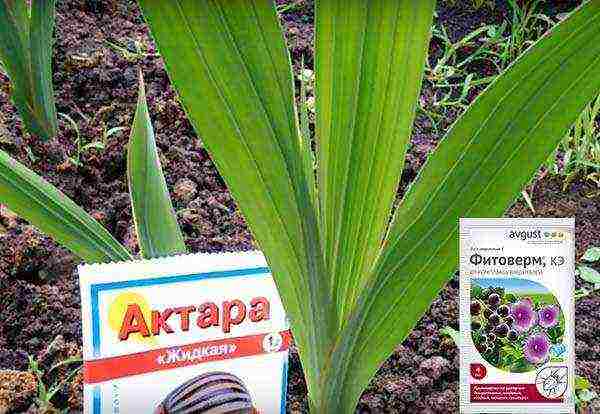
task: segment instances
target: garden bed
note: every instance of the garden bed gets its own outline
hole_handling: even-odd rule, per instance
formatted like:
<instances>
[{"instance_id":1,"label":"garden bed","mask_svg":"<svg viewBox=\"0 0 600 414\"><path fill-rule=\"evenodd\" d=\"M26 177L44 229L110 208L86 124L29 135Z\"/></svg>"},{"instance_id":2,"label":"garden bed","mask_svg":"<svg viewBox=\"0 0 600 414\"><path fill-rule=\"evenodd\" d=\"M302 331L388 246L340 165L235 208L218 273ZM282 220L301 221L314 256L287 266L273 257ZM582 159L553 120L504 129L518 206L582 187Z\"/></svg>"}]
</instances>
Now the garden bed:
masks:
<instances>
[{"instance_id":1,"label":"garden bed","mask_svg":"<svg viewBox=\"0 0 600 414\"><path fill-rule=\"evenodd\" d=\"M58 1L53 71L58 113L62 113L58 137L46 143L27 135L8 97L8 78L0 73L0 147L51 182L89 212L132 251L137 252L126 180L126 146L137 95L137 68L141 67L145 76L148 101L165 175L190 252L212 252L248 250L256 247L240 212L179 104L138 9L133 1ZM79 355L81 348L81 312L76 270L77 258L3 207L0 211L0 369L28 370L30 356L46 371L56 363ZM385 363L361 399L360 412L458 413L458 351L452 340L439 332L443 327L458 327L458 278L453 277L412 332ZM564 188L564 177L542 170L526 190L532 206L521 196L506 214L512 217L577 217L577 258L590 246L600 245L600 190L595 183L580 174ZM399 191L399 198L445 131L485 84L470 88L463 96L461 86L441 88L437 80L425 80L410 151ZM598 291L577 300L576 346L578 374L587 377L600 392L600 295ZM511 20L512 10L501 0L493 7L474 8L469 1L440 2L435 26L448 28L447 35L453 43L484 25L500 25ZM313 13L310 1L280 2L281 13L295 69L299 72L302 57L307 68L312 68ZM306 412L305 386L297 355L293 355L288 390L288 412ZM81 410L81 375L64 383L51 402L56 409ZM566 0L543 6L541 11L554 20L580 2ZM476 61L466 67L479 77L492 76L497 68ZM434 67L444 53L443 42L433 37L430 66ZM55 384L70 371L67 365L42 378L48 384ZM23 412L34 403L33 397L14 401L13 411ZM460 50L456 59L463 59L475 51L478 43ZM600 413L598 400L588 409ZM439 105L447 92L450 104ZM99 143L81 150L82 144Z\"/></svg>"}]
</instances>

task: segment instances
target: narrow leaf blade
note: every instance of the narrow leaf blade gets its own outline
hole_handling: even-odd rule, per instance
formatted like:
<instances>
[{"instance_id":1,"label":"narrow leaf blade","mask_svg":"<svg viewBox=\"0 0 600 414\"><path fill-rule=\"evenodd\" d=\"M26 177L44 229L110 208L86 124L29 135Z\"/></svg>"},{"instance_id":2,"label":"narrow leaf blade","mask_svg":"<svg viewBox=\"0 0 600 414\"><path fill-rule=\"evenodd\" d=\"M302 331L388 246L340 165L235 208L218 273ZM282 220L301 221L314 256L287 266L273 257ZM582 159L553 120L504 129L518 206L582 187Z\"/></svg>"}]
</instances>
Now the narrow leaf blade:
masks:
<instances>
[{"instance_id":1,"label":"narrow leaf blade","mask_svg":"<svg viewBox=\"0 0 600 414\"><path fill-rule=\"evenodd\" d=\"M167 186L162 170L147 105L143 79L140 72L139 90L137 106L129 141L127 164L128 181L135 226L141 253L144 258L152 258L184 253L186 249L184 241L170 198Z\"/></svg>"},{"instance_id":2,"label":"narrow leaf blade","mask_svg":"<svg viewBox=\"0 0 600 414\"><path fill-rule=\"evenodd\" d=\"M57 118L52 81L52 57L55 14L55 0L32 0L30 40L31 44L31 71L33 79L34 92L33 99L34 110L40 131L36 133L46 138L50 138L56 135L57 127Z\"/></svg>"},{"instance_id":3,"label":"narrow leaf blade","mask_svg":"<svg viewBox=\"0 0 600 414\"><path fill-rule=\"evenodd\" d=\"M0 60L2 60L4 68L8 71L9 77L11 73L25 73L30 64L29 56L27 52L29 43L29 22L27 6L25 2L20 0L2 0L0 3ZM17 80L24 80L24 78L18 78Z\"/></svg>"},{"instance_id":4,"label":"narrow leaf blade","mask_svg":"<svg viewBox=\"0 0 600 414\"><path fill-rule=\"evenodd\" d=\"M435 0L379 0L367 1L317 0L316 5L316 77L318 160L318 176L321 224L324 236L324 249L329 271L333 278L332 289L335 296L341 325L349 313L381 247L404 162L404 158L410 136L428 48Z\"/></svg>"},{"instance_id":5,"label":"narrow leaf blade","mask_svg":"<svg viewBox=\"0 0 600 414\"><path fill-rule=\"evenodd\" d=\"M577 117L600 88L600 73L595 69L600 59L600 2L589 2L537 43L483 93L457 122L425 165L416 183L409 189L398 211L385 248L374 269L373 278L362 294L346 332L333 353L332 368L340 373L333 388L342 395L353 396L346 408L350 408L379 365L406 336L458 265L458 218L463 217L492 217L501 215L539 167L544 162Z\"/></svg>"},{"instance_id":6,"label":"narrow leaf blade","mask_svg":"<svg viewBox=\"0 0 600 414\"><path fill-rule=\"evenodd\" d=\"M28 8L26 2L19 0L1 0L0 5L0 59L11 81L13 101L26 125L32 125L34 121L31 113L32 105L28 104L28 96L32 95L31 83L28 76L31 72L31 60L29 34L29 23Z\"/></svg>"},{"instance_id":7,"label":"narrow leaf blade","mask_svg":"<svg viewBox=\"0 0 600 414\"><path fill-rule=\"evenodd\" d=\"M0 203L5 204L8 208L34 225L87 262L96 263L111 261L130 260L131 256L127 250L109 234L107 230L70 199L35 173L13 159L3 151L0 151Z\"/></svg>"},{"instance_id":8,"label":"narrow leaf blade","mask_svg":"<svg viewBox=\"0 0 600 414\"><path fill-rule=\"evenodd\" d=\"M455 329L449 326L447 326L443 328L438 332L442 335L445 335L451 338L455 344L455 345L460 346L460 333Z\"/></svg>"},{"instance_id":9,"label":"narrow leaf blade","mask_svg":"<svg viewBox=\"0 0 600 414\"><path fill-rule=\"evenodd\" d=\"M52 50L52 35L54 24L54 0L33 0L30 20L26 2L21 0L1 0L0 5L0 57L11 81L13 101L29 132L36 134L45 139L55 136L57 123L55 106L52 88L51 64Z\"/></svg>"}]
</instances>

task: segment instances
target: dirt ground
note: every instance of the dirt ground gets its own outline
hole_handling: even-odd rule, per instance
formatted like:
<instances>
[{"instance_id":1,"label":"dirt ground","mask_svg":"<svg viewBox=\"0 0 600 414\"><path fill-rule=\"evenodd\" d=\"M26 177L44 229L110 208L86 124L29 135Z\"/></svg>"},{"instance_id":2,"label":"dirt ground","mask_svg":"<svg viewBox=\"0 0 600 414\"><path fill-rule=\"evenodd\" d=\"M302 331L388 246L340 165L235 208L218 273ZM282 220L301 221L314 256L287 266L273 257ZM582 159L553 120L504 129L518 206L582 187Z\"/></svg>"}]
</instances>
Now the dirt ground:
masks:
<instances>
[{"instance_id":1,"label":"dirt ground","mask_svg":"<svg viewBox=\"0 0 600 414\"><path fill-rule=\"evenodd\" d=\"M54 80L58 112L68 115L78 125L78 132L61 116L59 136L45 143L24 133L21 122L8 98L8 78L0 73L0 147L47 179L100 221L108 230L133 251L137 251L125 177L126 157L125 148L136 100L137 69L141 66L146 80L148 101L163 167L188 247L191 252L216 252L254 249L255 245L242 216L179 104L138 9L133 1L58 0L57 5L57 39L54 51ZM81 352L80 302L76 272L77 258L6 209L0 208L0 369L27 370L29 354L37 359L43 369ZM362 413L458 413L458 353L454 342L438 333L445 326L458 327L458 278L454 276L413 331L381 368L361 399L358 411ZM535 215L522 199L517 200L507 214L513 217L577 217L577 256L590 246L600 246L600 191L591 183L578 179L564 192L560 179L541 174L529 190L535 209ZM600 295L596 293L577 301L577 368L600 392ZM500 22L509 16L506 1L497 0L496 8L475 10L464 2L439 2L437 22L449 26L449 36L455 40L483 24ZM311 1L296 0L299 6L281 15L295 68L303 56L307 67L312 67L313 14ZM418 116L399 194L416 175L428 154L460 111L450 112L437 133L424 116ZM306 412L306 389L297 355L293 353L288 391L288 411L294 413ZM56 407L75 413L81 409L81 376L73 382L65 384L52 401ZM84 151L77 164L77 138L84 142L103 141L106 148ZM551 15L572 9L577 1L555 1L545 10ZM14 403L13 412L25 412L33 401L25 398ZM60 370L45 382L52 383L65 374L66 370ZM423 100L434 93L426 82L423 92ZM439 54L439 45L431 43L432 60ZM600 413L598 400L588 411ZM126 128L107 134L114 127Z\"/></svg>"}]
</instances>

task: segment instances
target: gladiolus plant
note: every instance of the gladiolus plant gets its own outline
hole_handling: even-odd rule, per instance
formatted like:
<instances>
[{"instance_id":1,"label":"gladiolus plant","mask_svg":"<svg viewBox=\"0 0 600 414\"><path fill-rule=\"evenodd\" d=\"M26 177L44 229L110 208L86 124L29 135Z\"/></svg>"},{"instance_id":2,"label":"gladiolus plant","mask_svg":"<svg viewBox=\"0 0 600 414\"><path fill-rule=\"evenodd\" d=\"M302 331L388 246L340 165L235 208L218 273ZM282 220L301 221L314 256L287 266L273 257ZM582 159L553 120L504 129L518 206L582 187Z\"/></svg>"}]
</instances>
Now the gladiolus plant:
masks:
<instances>
[{"instance_id":1,"label":"gladiolus plant","mask_svg":"<svg viewBox=\"0 0 600 414\"><path fill-rule=\"evenodd\" d=\"M316 129L314 138L298 125L290 61L273 0L140 0L141 8L188 117L210 153L270 265L285 306L307 378L311 413L353 413L360 395L380 365L409 332L458 265L458 217L499 217L555 148L579 114L600 90L600 1L586 3L534 45L488 87L452 127L397 206L393 208L419 96L435 5L435 0L315 0ZM96 221L34 174L2 153L0 157L0 201L88 261L121 260L130 256ZM140 103L132 137L129 170L134 213L143 255L162 255L181 251L182 243L158 166L146 110ZM543 339L531 345L531 357L540 355ZM145 139L132 138L141 132Z\"/></svg>"}]
</instances>

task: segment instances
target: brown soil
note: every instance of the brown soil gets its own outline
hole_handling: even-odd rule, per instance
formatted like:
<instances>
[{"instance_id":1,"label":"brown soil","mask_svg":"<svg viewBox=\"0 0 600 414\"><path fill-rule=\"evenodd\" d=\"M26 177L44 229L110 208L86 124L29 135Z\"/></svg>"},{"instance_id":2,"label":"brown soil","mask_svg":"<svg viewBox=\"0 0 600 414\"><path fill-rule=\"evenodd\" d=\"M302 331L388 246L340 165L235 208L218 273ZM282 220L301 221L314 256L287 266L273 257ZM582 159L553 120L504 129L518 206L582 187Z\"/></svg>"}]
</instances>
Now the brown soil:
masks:
<instances>
[{"instance_id":1,"label":"brown soil","mask_svg":"<svg viewBox=\"0 0 600 414\"><path fill-rule=\"evenodd\" d=\"M105 150L92 149L82 154L79 166L70 159L77 156L76 133L62 117L58 137L46 144L23 132L22 125L7 97L8 79L0 73L0 145L0 147L50 181L98 219L108 230L133 251L137 252L125 177L125 147L136 100L136 74L139 67L143 69L151 115L167 181L174 198L174 204L190 252L209 252L254 249L252 236L227 189L179 105L135 3L131 1L64 0L57 3L57 40L54 50L54 82L59 112L67 115L78 124L80 138L85 142L102 141L104 131L121 126L127 128L105 139ZM0 369L27 370L29 354L37 359L42 369L47 370L57 362L78 355L81 345L80 303L76 271L78 259L24 221L2 207L0 219ZM413 331L382 367L361 399L359 412L457 413L458 364L456 347L448 338L440 337L439 328L458 325L457 280L454 276ZM597 188L578 180L564 193L557 178L544 177L537 180L531 193L537 216L577 216L579 255L590 245L600 245L599 211L600 205ZM577 344L578 368L600 391L600 346L596 344L599 336L600 295L594 294L580 300L577 306ZM307 66L312 67L313 2L306 0L293 0L299 5L292 11L283 13L282 18L295 68L303 56ZM508 16L506 3L499 1L493 12L485 9L474 11L459 1L453 7L443 2L438 11L440 22L452 23L451 36L457 38L485 23L497 23ZM412 145L402 180L402 190L415 176L426 157L441 137L421 115L417 120ZM297 354L292 354L287 410L298 413L306 411L305 386ZM77 377L59 392L53 402L55 406L76 412L81 409L81 376ZM533 212L519 199L509 211L510 216L529 217ZM133 52L139 44L146 55L125 55L109 47L109 41ZM67 374L66 368L43 378L46 383L55 383ZM548 13L571 9L576 2L563 1ZM445 128L459 115L457 111L449 115L441 127ZM34 401L30 399L13 410L20 412ZM426 82L423 94L425 99L433 93ZM432 43L432 60L438 51Z\"/></svg>"},{"instance_id":2,"label":"brown soil","mask_svg":"<svg viewBox=\"0 0 600 414\"><path fill-rule=\"evenodd\" d=\"M8 409L13 408L19 409L24 407L28 401L35 395L37 384L37 379L32 373L9 370L0 370L0 413L5 413Z\"/></svg>"}]
</instances>

